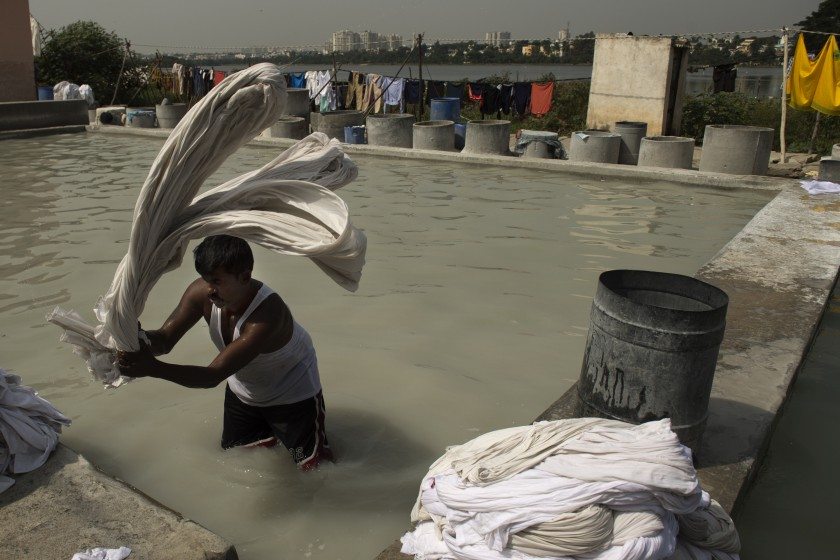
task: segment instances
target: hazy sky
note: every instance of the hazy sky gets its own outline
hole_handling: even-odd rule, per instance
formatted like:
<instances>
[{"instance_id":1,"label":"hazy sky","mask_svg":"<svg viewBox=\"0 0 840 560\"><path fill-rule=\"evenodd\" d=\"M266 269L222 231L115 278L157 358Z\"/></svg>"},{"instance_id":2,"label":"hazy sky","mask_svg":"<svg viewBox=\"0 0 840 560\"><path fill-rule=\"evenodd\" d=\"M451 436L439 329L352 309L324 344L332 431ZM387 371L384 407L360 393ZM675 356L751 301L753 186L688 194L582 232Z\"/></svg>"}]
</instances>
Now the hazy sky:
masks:
<instances>
[{"instance_id":1,"label":"hazy sky","mask_svg":"<svg viewBox=\"0 0 840 560\"><path fill-rule=\"evenodd\" d=\"M570 21L573 35L592 30L598 32L633 32L637 34L682 34L776 28L800 21L818 6L819 0L431 0L172 0L29 0L30 12L47 28L59 27L80 19L93 20L127 38L142 52L156 49L138 45L224 47L255 45L321 45L329 39L332 32L341 29L360 31L367 29L381 33L399 33L406 38L423 31L427 38L483 38L486 31L511 31L513 39L552 38Z\"/></svg>"}]
</instances>

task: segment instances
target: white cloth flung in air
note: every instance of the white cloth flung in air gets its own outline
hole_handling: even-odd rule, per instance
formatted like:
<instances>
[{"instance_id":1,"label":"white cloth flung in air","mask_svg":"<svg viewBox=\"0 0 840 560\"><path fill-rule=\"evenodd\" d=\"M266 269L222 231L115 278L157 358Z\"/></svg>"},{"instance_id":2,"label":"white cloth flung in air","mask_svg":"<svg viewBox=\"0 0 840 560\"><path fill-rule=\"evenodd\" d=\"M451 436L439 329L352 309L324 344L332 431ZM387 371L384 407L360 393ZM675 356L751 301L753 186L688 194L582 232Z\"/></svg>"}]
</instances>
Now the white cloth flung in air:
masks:
<instances>
[{"instance_id":1,"label":"white cloth flung in air","mask_svg":"<svg viewBox=\"0 0 840 560\"><path fill-rule=\"evenodd\" d=\"M667 419L636 426L612 420L582 418L548 422L490 432L460 446L451 447L432 465L423 480L411 517L417 527L402 537L402 552L427 560L520 560L585 558L589 560L653 560L669 558L676 554L697 553L699 557L737 559L740 546L734 525L726 512L701 489L689 449L680 444Z\"/></svg>"},{"instance_id":2,"label":"white cloth flung in air","mask_svg":"<svg viewBox=\"0 0 840 560\"><path fill-rule=\"evenodd\" d=\"M44 464L57 444L61 427L69 425L71 421L57 410L51 403L39 396L35 390L22 384L20 377L0 369L0 493L12 486L14 481L8 474L17 474L29 472L38 468Z\"/></svg>"},{"instance_id":3,"label":"white cloth flung in air","mask_svg":"<svg viewBox=\"0 0 840 560\"><path fill-rule=\"evenodd\" d=\"M172 132L151 167L135 207L128 252L119 265L108 293L96 304L95 313L100 325L89 325L79 314L57 308L46 318L66 330L62 339L72 344L96 378L115 387L123 381L114 361L114 350L139 351L138 322L149 293L163 274L180 266L190 240L218 234L228 234L250 241L281 254L307 256L343 288L356 290L364 263L366 237L351 224L346 203L332 191L355 179L359 170L340 149L340 144L321 133L313 133L258 170L252 171L196 196L203 182L239 147L276 121L286 104L285 79L277 66L264 62L227 77L189 111Z\"/></svg>"},{"instance_id":4,"label":"white cloth flung in air","mask_svg":"<svg viewBox=\"0 0 840 560\"><path fill-rule=\"evenodd\" d=\"M98 547L74 554L71 560L123 560L129 556L132 552L130 548L122 546L117 549L111 549Z\"/></svg>"}]
</instances>

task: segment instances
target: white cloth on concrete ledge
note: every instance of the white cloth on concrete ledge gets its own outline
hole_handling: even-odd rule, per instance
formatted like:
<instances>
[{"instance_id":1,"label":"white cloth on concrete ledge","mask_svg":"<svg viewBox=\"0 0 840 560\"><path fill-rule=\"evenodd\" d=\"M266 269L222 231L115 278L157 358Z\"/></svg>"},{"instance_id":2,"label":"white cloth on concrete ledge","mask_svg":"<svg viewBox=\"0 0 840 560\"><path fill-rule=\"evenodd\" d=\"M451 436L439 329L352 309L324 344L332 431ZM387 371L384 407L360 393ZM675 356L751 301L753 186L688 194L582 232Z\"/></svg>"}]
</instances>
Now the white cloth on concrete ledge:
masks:
<instances>
[{"instance_id":1,"label":"white cloth on concrete ledge","mask_svg":"<svg viewBox=\"0 0 840 560\"><path fill-rule=\"evenodd\" d=\"M179 267L190 240L217 234L227 234L249 240L278 253L308 257L340 285L349 290L356 290L364 263L366 237L350 223L348 207L333 191L356 178L358 169L343 153L338 142L318 132L309 136L260 169L245 174L196 197L202 184L236 149L276 121L286 105L285 79L277 66L265 62L228 76L188 112L174 129L155 160L136 203L128 252L118 267L108 293L96 304L95 313L100 325L92 326L74 312L57 309L46 318L66 330L62 338L73 345L97 379L117 387L122 381L114 359L114 350L138 351L138 321L150 291L164 273Z\"/></svg>"},{"instance_id":2,"label":"white cloth on concrete ledge","mask_svg":"<svg viewBox=\"0 0 840 560\"><path fill-rule=\"evenodd\" d=\"M110 549L98 547L74 554L71 560L123 560L129 556L132 552L130 548L123 546L117 549Z\"/></svg>"},{"instance_id":3,"label":"white cloth on concrete ledge","mask_svg":"<svg viewBox=\"0 0 840 560\"><path fill-rule=\"evenodd\" d=\"M840 184L828 181L808 180L804 181L800 181L800 185L810 194L825 194L840 193Z\"/></svg>"},{"instance_id":4,"label":"white cloth on concrete ledge","mask_svg":"<svg viewBox=\"0 0 840 560\"><path fill-rule=\"evenodd\" d=\"M740 546L735 528L726 512L700 488L689 449L680 444L667 419L636 426L612 420L584 418L547 422L490 432L462 445L449 448L424 477L411 518L417 527L402 537L402 552L427 560L520 560L585 558L591 560L656 560L693 552L703 557L737 559Z\"/></svg>"},{"instance_id":5,"label":"white cloth on concrete ledge","mask_svg":"<svg viewBox=\"0 0 840 560\"><path fill-rule=\"evenodd\" d=\"M14 480L5 474L16 474L29 472L43 465L58 442L58 436L62 426L70 425L70 420L58 411L51 403L39 396L35 390L20 383L20 377L0 369L0 493L13 485Z\"/></svg>"}]
</instances>

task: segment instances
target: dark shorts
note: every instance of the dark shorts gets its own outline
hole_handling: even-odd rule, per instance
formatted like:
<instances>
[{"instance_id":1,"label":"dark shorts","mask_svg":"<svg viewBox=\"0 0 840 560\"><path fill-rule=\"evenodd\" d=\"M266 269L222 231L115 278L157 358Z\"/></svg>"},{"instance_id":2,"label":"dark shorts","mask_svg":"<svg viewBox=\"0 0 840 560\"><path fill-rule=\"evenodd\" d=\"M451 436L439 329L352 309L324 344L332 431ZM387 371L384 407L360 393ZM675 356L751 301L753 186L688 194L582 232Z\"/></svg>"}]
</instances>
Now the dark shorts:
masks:
<instances>
[{"instance_id":1,"label":"dark shorts","mask_svg":"<svg viewBox=\"0 0 840 560\"><path fill-rule=\"evenodd\" d=\"M289 404L261 407L244 404L230 389L226 387L225 395L223 429L221 444L224 449L240 446L273 446L279 440L287 449L295 462L303 471L317 467L320 461L333 459L325 433L325 410L322 392L308 399Z\"/></svg>"}]
</instances>

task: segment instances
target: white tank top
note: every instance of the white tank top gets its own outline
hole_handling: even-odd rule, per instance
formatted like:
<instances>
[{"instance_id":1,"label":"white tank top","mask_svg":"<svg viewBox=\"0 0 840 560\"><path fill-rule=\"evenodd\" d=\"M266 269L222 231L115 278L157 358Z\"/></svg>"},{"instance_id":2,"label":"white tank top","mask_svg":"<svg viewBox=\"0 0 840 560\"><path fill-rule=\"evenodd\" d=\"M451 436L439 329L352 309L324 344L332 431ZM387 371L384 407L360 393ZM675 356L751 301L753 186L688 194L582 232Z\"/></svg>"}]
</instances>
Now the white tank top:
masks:
<instances>
[{"instance_id":1,"label":"white tank top","mask_svg":"<svg viewBox=\"0 0 840 560\"><path fill-rule=\"evenodd\" d=\"M293 332L290 340L285 346L273 352L259 354L249 363L227 379L230 388L244 403L255 406L268 406L295 403L315 396L321 389L315 350L310 336L305 329L293 321ZM246 310L236 323L232 340L239 338L242 324L261 303L270 295L274 293L272 289L263 284ZM213 304L211 311L209 330L212 341L221 352L225 347L221 326L221 309Z\"/></svg>"}]
</instances>

